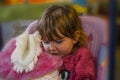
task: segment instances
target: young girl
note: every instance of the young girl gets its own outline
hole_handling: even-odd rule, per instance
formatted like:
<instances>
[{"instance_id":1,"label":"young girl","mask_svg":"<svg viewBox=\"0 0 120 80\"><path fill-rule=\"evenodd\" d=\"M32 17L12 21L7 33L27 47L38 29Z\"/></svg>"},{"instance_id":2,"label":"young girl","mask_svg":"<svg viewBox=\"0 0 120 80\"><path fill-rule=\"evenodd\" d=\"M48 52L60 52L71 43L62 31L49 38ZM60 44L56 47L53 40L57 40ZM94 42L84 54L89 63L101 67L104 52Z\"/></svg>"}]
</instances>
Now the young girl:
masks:
<instances>
[{"instance_id":1,"label":"young girl","mask_svg":"<svg viewBox=\"0 0 120 80\"><path fill-rule=\"evenodd\" d=\"M36 33L32 34L28 34L24 33L17 37L12 39L2 50L0 53L0 78L2 78L2 80L96 80L96 73L95 62L94 58L89 50L88 51L87 45L87 41L86 36L82 28L80 21L76 12L71 6L66 5L64 6L52 6L45 11L37 21L37 30L39 31L41 38L42 42L43 43L39 42L39 38L37 34ZM42 50L40 55L39 53L39 43L41 43ZM37 44L35 39L33 38L38 39L38 43ZM35 57L32 56L37 56L37 60ZM59 77L59 73L61 77L60 79ZM51 54L49 56L48 52L49 53ZM37 55L35 55L36 53L37 51ZM58 70L59 68L59 72L58 74ZM62 57L62 62L61 60Z\"/></svg>"},{"instance_id":2,"label":"young girl","mask_svg":"<svg viewBox=\"0 0 120 80\"><path fill-rule=\"evenodd\" d=\"M50 7L41 15L41 16L38 20L37 24L37 28L41 36L43 47L45 52L47 52L53 55L59 55L62 59L63 61L63 65L59 69L62 80L96 80L96 73L95 60L91 53L87 47L87 39L85 34L82 28L82 26L77 14L73 7L72 7L68 5L60 6L55 5Z\"/></svg>"}]
</instances>

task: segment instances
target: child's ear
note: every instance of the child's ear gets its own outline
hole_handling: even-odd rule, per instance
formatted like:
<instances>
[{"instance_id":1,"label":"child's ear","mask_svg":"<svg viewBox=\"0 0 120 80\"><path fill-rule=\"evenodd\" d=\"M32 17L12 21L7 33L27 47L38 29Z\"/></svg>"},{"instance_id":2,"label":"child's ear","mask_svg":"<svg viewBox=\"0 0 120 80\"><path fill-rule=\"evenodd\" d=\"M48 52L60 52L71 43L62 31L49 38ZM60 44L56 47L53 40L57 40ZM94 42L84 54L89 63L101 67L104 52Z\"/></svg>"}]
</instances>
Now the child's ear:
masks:
<instances>
[{"instance_id":1,"label":"child's ear","mask_svg":"<svg viewBox=\"0 0 120 80\"><path fill-rule=\"evenodd\" d=\"M78 41L80 36L80 34L77 30L74 34L73 44L74 43L75 45Z\"/></svg>"}]
</instances>

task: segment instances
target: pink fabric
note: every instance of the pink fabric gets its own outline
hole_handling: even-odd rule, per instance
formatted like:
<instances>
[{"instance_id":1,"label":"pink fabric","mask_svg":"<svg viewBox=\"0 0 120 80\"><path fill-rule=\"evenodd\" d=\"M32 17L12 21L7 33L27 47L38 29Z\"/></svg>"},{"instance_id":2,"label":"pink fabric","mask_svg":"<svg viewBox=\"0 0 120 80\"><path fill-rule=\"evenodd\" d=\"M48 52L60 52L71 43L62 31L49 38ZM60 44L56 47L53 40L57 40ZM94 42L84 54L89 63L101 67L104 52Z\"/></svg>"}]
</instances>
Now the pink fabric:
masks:
<instances>
[{"instance_id":1,"label":"pink fabric","mask_svg":"<svg viewBox=\"0 0 120 80\"><path fill-rule=\"evenodd\" d=\"M15 42L16 42L15 38L11 40L10 40L3 49L0 53L0 62L1 60L0 65L0 78L3 78L3 80L26 80L38 77L39 76L44 75L44 74L56 69L62 65L62 61L60 57L56 56L51 56L51 55L44 52L42 52L42 54L38 57L38 61L33 70L33 71L27 73L23 72L22 74L19 74L14 71L13 72L12 66L13 66L10 61L11 61L10 58L11 54L15 48Z\"/></svg>"},{"instance_id":2,"label":"pink fabric","mask_svg":"<svg viewBox=\"0 0 120 80\"><path fill-rule=\"evenodd\" d=\"M0 79L1 77L4 78L3 80L5 80L6 77L7 79L7 74L8 76L11 68L12 68L12 64L10 62L10 56L13 51L15 47L16 46L12 44L15 44L15 38L14 38L10 40L5 46L0 53Z\"/></svg>"},{"instance_id":3,"label":"pink fabric","mask_svg":"<svg viewBox=\"0 0 120 80\"><path fill-rule=\"evenodd\" d=\"M70 72L70 76L68 80L96 80L96 68L95 64L96 66L95 62L96 63L94 58L91 52L85 47L80 47L80 48L70 55L63 58L63 65L60 70L60 71L64 70L68 70Z\"/></svg>"},{"instance_id":4,"label":"pink fabric","mask_svg":"<svg viewBox=\"0 0 120 80\"><path fill-rule=\"evenodd\" d=\"M25 31L25 33L29 33L30 34L34 33L37 29L37 21L38 20L34 21L31 23L30 24Z\"/></svg>"},{"instance_id":5,"label":"pink fabric","mask_svg":"<svg viewBox=\"0 0 120 80\"><path fill-rule=\"evenodd\" d=\"M109 44L107 43L109 43L108 38L109 40L108 35L109 33L108 28L108 24L107 20L104 19L99 17L91 16L80 16L80 18L82 22L83 27L88 38L89 43L88 46L91 51L92 52L94 57L96 58L97 62L97 80L107 80L108 78L108 62L109 64L108 59L108 54L109 56L108 51ZM106 55L103 55L104 54Z\"/></svg>"},{"instance_id":6,"label":"pink fabric","mask_svg":"<svg viewBox=\"0 0 120 80\"><path fill-rule=\"evenodd\" d=\"M80 16L82 22L83 28L84 29L87 36L88 36L89 44L88 46L91 51L92 51L93 55L97 58L99 55L99 50L101 45L103 44L108 46L108 24L107 20L97 17L89 16Z\"/></svg>"}]
</instances>

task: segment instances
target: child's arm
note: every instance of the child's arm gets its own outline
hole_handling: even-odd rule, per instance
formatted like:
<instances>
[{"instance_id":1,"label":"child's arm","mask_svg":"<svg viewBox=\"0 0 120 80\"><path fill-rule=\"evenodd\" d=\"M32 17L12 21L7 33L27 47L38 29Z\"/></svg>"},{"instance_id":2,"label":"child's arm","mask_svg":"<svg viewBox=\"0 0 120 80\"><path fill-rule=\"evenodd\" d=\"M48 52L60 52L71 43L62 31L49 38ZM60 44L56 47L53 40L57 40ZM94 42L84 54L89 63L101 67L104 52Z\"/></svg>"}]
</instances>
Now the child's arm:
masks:
<instances>
[{"instance_id":1,"label":"child's arm","mask_svg":"<svg viewBox=\"0 0 120 80\"><path fill-rule=\"evenodd\" d=\"M79 60L75 68L76 75L75 80L96 80L96 68L95 64L96 66L95 60L90 52L91 51L86 50L88 49L83 49L83 51L82 49L80 53L82 54L78 55L77 54L77 59L79 59Z\"/></svg>"}]
</instances>

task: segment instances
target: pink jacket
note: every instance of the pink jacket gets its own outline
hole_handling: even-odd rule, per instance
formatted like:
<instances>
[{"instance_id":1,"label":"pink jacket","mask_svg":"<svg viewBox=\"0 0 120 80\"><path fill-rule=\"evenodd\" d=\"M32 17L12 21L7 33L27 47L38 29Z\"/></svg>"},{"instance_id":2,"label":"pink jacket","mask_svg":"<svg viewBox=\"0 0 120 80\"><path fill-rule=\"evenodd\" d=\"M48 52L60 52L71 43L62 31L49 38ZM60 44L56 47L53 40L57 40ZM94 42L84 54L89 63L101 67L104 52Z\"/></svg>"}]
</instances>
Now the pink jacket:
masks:
<instances>
[{"instance_id":1,"label":"pink jacket","mask_svg":"<svg viewBox=\"0 0 120 80\"><path fill-rule=\"evenodd\" d=\"M68 76L68 80L96 80L96 68L95 64L96 66L95 60L90 51L85 47L80 47L80 48L75 51L75 52L70 55L63 58L63 64L61 68L60 69L61 72L65 70L67 70L68 71L70 75Z\"/></svg>"}]
</instances>

